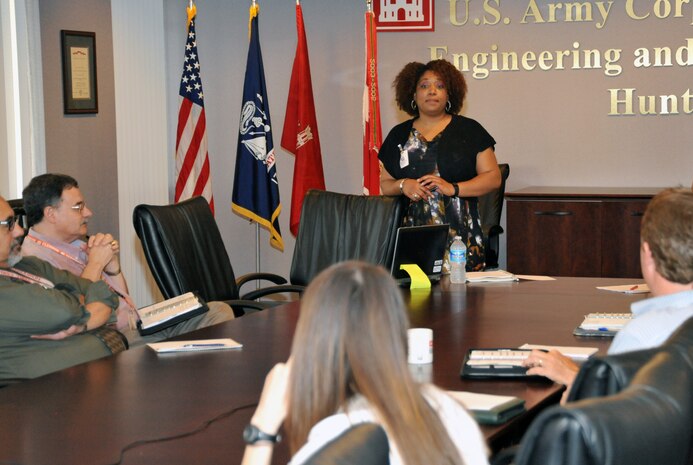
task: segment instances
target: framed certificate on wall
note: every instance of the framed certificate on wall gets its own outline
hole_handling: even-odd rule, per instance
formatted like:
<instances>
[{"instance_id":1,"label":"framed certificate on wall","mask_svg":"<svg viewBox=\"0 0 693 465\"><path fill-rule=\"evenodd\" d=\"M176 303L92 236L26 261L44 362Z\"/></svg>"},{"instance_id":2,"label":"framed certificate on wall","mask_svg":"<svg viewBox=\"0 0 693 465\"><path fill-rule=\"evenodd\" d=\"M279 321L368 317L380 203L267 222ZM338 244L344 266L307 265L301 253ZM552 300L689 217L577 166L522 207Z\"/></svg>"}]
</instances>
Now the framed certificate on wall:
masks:
<instances>
[{"instance_id":1,"label":"framed certificate on wall","mask_svg":"<svg viewBox=\"0 0 693 465\"><path fill-rule=\"evenodd\" d=\"M98 104L95 43L95 33L78 31L61 30L64 114L98 113Z\"/></svg>"}]
</instances>

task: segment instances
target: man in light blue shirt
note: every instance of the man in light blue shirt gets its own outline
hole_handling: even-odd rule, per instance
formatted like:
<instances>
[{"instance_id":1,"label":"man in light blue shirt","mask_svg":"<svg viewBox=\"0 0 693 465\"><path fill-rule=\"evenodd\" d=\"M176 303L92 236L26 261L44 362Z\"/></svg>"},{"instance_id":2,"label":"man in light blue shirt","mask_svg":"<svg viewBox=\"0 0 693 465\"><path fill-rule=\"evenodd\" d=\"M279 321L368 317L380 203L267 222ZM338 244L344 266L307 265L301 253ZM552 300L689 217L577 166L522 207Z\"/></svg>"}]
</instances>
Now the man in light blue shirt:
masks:
<instances>
[{"instance_id":1,"label":"man in light blue shirt","mask_svg":"<svg viewBox=\"0 0 693 465\"><path fill-rule=\"evenodd\" d=\"M631 311L634 317L617 335L608 350L609 355L659 346L664 343L671 333L689 318L693 317L693 290L688 290L651 298L631 304Z\"/></svg>"},{"instance_id":2,"label":"man in light blue shirt","mask_svg":"<svg viewBox=\"0 0 693 465\"><path fill-rule=\"evenodd\" d=\"M631 304L633 318L616 336L607 353L612 354L655 347L660 345L684 322L693 316L693 189L668 189L655 196L650 202L642 219L640 257L642 274L654 297ZM545 376L567 386L567 394L580 367L557 351L544 352L533 351L524 364L529 367L528 374Z\"/></svg>"}]
</instances>

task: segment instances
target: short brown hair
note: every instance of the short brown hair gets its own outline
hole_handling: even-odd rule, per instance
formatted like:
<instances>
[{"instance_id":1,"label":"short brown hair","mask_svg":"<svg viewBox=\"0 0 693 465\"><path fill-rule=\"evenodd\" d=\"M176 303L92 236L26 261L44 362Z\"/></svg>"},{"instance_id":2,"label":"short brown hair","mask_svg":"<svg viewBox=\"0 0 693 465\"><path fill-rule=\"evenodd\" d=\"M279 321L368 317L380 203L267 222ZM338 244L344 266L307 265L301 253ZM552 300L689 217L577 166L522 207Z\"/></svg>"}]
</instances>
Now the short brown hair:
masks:
<instances>
[{"instance_id":1,"label":"short brown hair","mask_svg":"<svg viewBox=\"0 0 693 465\"><path fill-rule=\"evenodd\" d=\"M400 109L412 116L418 116L418 108L413 108L411 103L419 80L426 71L431 71L438 75L440 79L444 82L448 95L450 104L450 108L445 110L451 114L457 114L461 110L467 90L466 82L461 72L453 65L449 62L445 60L440 59L431 61L425 64L417 62L411 62L404 66L393 82L393 86L396 94L396 101Z\"/></svg>"},{"instance_id":2,"label":"short brown hair","mask_svg":"<svg viewBox=\"0 0 693 465\"><path fill-rule=\"evenodd\" d=\"M56 206L60 201L63 191L69 189L79 187L78 182L70 176L62 174L46 173L33 178L23 191L24 208L27 216L28 225L31 227L41 222L44 217L44 209L48 206Z\"/></svg>"},{"instance_id":3,"label":"short brown hair","mask_svg":"<svg viewBox=\"0 0 693 465\"><path fill-rule=\"evenodd\" d=\"M657 272L669 281L681 284L688 284L693 282L693 191L689 189L667 189L656 195L649 203L642 220L641 229L641 241L648 244L652 254Z\"/></svg>"}]
</instances>

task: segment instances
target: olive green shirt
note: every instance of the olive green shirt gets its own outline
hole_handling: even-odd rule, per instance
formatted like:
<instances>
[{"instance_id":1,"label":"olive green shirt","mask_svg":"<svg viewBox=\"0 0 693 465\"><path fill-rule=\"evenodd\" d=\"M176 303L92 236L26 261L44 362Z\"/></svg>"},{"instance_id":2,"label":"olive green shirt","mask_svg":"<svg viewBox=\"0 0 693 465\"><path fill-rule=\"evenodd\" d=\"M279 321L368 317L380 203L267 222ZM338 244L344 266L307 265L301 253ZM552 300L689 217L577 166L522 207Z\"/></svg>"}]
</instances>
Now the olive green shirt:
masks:
<instances>
[{"instance_id":1,"label":"olive green shirt","mask_svg":"<svg viewBox=\"0 0 693 465\"><path fill-rule=\"evenodd\" d=\"M24 257L14 268L48 279L56 286L51 290L40 285L0 276L0 385L11 381L37 377L55 371L109 355L111 351L100 339L87 332L56 341L32 339L31 335L51 334L68 328L72 325L84 325L90 316L84 305L99 301L114 309L118 307L118 298L102 280L95 283L54 267L36 257ZM84 304L80 303L80 296L84 296Z\"/></svg>"}]
</instances>

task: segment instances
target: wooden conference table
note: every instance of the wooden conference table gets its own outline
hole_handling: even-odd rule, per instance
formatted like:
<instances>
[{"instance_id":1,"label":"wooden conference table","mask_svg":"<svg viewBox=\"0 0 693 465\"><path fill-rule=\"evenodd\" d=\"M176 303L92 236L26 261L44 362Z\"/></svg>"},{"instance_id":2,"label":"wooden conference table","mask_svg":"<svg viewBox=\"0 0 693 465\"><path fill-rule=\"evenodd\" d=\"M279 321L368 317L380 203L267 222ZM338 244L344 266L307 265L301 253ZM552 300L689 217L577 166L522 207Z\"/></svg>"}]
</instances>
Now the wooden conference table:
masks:
<instances>
[{"instance_id":1,"label":"wooden conference table","mask_svg":"<svg viewBox=\"0 0 693 465\"><path fill-rule=\"evenodd\" d=\"M132 349L118 355L68 369L44 377L0 389L0 464L230 464L239 463L244 449L241 433L253 413L267 372L275 363L286 360L299 311L298 303L294 302L189 334L186 339L231 337L245 346L236 351L158 355L146 347ZM627 312L631 303L644 297L599 291L595 286L633 283L632 279L559 278L553 281L494 284L450 285L444 280L428 294L412 293L409 299L412 326L431 327L434 331L434 364L417 368L416 377L431 380L445 389L518 396L526 400L527 413L503 425L481 427L493 451L518 438L531 419L543 408L559 400L562 387L543 381L462 381L458 373L466 350L473 347L516 347L525 343L597 347L603 355L611 340L573 337L572 331L589 311ZM284 442L276 448L273 463L287 463L289 455Z\"/></svg>"}]
</instances>

